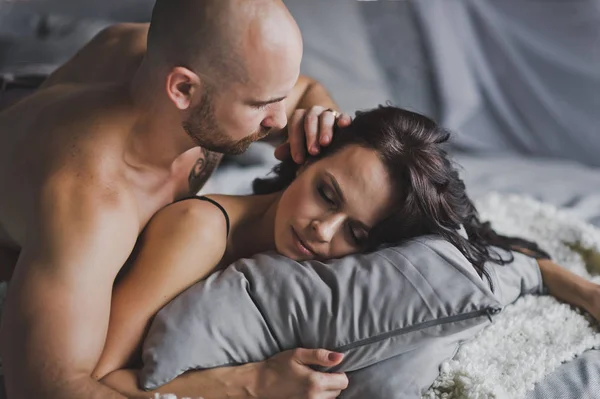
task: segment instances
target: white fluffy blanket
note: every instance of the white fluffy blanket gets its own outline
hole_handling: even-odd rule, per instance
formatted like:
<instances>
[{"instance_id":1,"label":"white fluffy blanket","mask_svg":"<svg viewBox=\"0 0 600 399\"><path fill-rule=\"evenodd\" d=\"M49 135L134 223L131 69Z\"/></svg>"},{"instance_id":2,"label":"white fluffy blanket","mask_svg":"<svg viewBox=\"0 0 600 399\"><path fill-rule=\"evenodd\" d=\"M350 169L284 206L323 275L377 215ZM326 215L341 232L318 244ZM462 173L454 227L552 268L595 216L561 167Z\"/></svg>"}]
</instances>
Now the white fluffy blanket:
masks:
<instances>
[{"instance_id":1,"label":"white fluffy blanket","mask_svg":"<svg viewBox=\"0 0 600 399\"><path fill-rule=\"evenodd\" d=\"M442 365L439 376L424 398L431 399L485 398L508 399L519 399L539 381L563 363L591 348L600 348L600 334L597 323L589 316L548 296L525 296L509 306L495 318L494 323L480 333L472 340L462 345L455 357ZM497 231L534 240L550 253L557 262L577 274L600 283L599 276L591 277L600 271L600 258L592 255L600 253L600 230L579 220L568 212L526 197L491 194L476 203L483 220L490 220ZM582 256L571 248L572 243L590 251L586 257L589 271ZM6 284L2 283L0 287L0 306L4 298ZM176 399L171 395L163 395L162 399Z\"/></svg>"},{"instance_id":2,"label":"white fluffy blanket","mask_svg":"<svg viewBox=\"0 0 600 399\"><path fill-rule=\"evenodd\" d=\"M572 359L589 349L600 348L600 334L598 324L587 314L560 302L549 296L525 296L506 308L495 319L493 324L479 333L474 339L462 345L454 358L443 363L439 376L424 398L522 399L528 390L563 363ZM491 194L476 203L483 220L489 220L498 232L530 239L535 241L552 255L556 262L578 274L599 283L600 262L598 256L600 252L600 230L579 220L568 212L526 197ZM583 256L572 248L573 244L589 251Z\"/></svg>"}]
</instances>

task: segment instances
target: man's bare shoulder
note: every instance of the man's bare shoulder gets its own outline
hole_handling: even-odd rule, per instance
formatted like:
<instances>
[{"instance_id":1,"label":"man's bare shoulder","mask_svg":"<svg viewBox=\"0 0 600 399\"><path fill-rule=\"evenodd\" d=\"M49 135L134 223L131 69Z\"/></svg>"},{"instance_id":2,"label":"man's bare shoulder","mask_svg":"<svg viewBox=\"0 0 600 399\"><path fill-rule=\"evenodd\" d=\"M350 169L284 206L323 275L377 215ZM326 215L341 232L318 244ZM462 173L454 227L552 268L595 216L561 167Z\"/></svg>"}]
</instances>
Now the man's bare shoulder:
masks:
<instances>
[{"instance_id":1,"label":"man's bare shoulder","mask_svg":"<svg viewBox=\"0 0 600 399\"><path fill-rule=\"evenodd\" d=\"M134 194L124 179L119 179L117 174L110 175L93 166L77 171L67 168L56 173L42 183L40 189L39 202L55 207L56 214L64 216L68 213L78 214L78 210L101 217L103 213L122 213L126 215L137 215L137 206ZM137 222L137 216L122 221Z\"/></svg>"},{"instance_id":2,"label":"man's bare shoulder","mask_svg":"<svg viewBox=\"0 0 600 399\"><path fill-rule=\"evenodd\" d=\"M134 118L135 113L126 91L121 88L101 85L79 86L61 85L53 88L43 89L49 91L45 100L55 101L47 106L52 109L37 121L31 132L32 137L45 135L48 139L44 144L46 148L41 150L42 156L58 163L56 167L72 176L82 176L87 174L88 179L94 179L96 184L106 184L110 182L119 182L124 167L123 156ZM36 139L32 138L30 148L37 144ZM60 101L56 101L56 94L61 90Z\"/></svg>"},{"instance_id":3,"label":"man's bare shoulder","mask_svg":"<svg viewBox=\"0 0 600 399\"><path fill-rule=\"evenodd\" d=\"M64 83L41 89L13 106L0 113L0 123L7 119L27 121L27 125L33 127L33 124L43 124L47 129L62 128L70 124L83 124L82 128L91 129L97 127L96 119L101 119L109 123L115 120L123 120L124 116L130 114L133 107L127 85L111 84L79 84Z\"/></svg>"},{"instance_id":4,"label":"man's bare shoulder","mask_svg":"<svg viewBox=\"0 0 600 399\"><path fill-rule=\"evenodd\" d=\"M103 187L115 185L124 179L122 153L127 140L132 111L129 101L115 88L93 87L77 85L58 85L40 91L0 114L0 183L10 193L3 198L6 207L30 209L37 192L41 185L59 182L66 185L71 180L95 187ZM23 174L10 171L27 171L28 181L22 181Z\"/></svg>"},{"instance_id":5,"label":"man's bare shoulder","mask_svg":"<svg viewBox=\"0 0 600 399\"><path fill-rule=\"evenodd\" d=\"M122 23L107 27L101 31L69 60L48 77L41 87L44 88L63 83L85 84L90 83L122 82L129 81L137 69L146 51L146 42L149 23Z\"/></svg>"}]
</instances>

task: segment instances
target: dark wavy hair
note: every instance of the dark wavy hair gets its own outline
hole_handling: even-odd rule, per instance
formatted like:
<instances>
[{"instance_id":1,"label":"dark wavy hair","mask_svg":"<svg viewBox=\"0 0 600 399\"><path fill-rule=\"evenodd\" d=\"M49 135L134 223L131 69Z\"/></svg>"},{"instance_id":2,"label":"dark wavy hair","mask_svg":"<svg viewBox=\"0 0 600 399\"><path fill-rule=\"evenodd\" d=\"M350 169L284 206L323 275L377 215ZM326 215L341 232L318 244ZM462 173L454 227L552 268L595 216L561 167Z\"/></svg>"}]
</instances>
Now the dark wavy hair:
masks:
<instances>
[{"instance_id":1,"label":"dark wavy hair","mask_svg":"<svg viewBox=\"0 0 600 399\"><path fill-rule=\"evenodd\" d=\"M351 124L343 128L336 127L331 144L321 150L319 156L311 157L311 161L328 156L349 145L359 145L376 151L390 174L399 201L392 213L384 220L372 229L369 235L367 252L385 244L396 244L417 236L433 234L439 235L457 247L472 264L480 276L484 274L489 278L483 266L488 261L503 265L513 261L512 253L507 260L491 246L509 250L524 249L528 255L539 257L550 257L537 244L520 238L504 236L496 233L488 222L481 222L477 211L467 194L464 183L444 148L444 144L449 140L450 132L437 124L429 118L414 112L391 106L380 106L368 111L359 111ZM256 180L252 183L255 194L265 194L283 190L294 180L299 166L289 159L274 167L274 177ZM460 232L463 227L468 239Z\"/></svg>"}]
</instances>

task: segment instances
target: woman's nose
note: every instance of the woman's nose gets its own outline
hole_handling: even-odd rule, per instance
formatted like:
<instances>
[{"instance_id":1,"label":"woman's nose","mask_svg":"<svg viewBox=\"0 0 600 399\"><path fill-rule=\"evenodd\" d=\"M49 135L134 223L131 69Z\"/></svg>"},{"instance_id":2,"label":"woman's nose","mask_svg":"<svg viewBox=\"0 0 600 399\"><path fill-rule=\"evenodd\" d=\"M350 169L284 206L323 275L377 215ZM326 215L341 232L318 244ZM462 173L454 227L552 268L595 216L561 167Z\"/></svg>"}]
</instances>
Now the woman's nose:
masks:
<instances>
[{"instance_id":1,"label":"woman's nose","mask_svg":"<svg viewBox=\"0 0 600 399\"><path fill-rule=\"evenodd\" d=\"M333 215L322 220L316 219L312 221L312 227L315 232L316 238L319 242L330 242L337 231L340 227L343 222L343 215Z\"/></svg>"}]
</instances>

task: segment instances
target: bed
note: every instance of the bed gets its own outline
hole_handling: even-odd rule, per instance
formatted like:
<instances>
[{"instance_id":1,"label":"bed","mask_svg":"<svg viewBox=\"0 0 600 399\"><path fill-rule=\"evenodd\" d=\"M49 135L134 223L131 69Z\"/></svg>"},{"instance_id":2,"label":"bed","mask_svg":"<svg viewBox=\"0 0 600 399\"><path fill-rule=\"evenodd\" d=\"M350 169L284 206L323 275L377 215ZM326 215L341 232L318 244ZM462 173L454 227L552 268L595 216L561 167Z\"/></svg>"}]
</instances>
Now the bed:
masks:
<instances>
[{"instance_id":1,"label":"bed","mask_svg":"<svg viewBox=\"0 0 600 399\"><path fill-rule=\"evenodd\" d=\"M433 116L455 132L451 153L463 169L463 175L471 197L480 198L492 191L526 195L571 211L579 218L600 228L600 90L600 9L594 0L544 2L537 0L464 0L449 2L443 0L413 1L284 0L303 31L305 46L302 72L321 81L346 112L367 108L386 101ZM74 1L9 2L0 9L0 72L18 71L28 68L44 71L63 61L99 29L112 21L147 21L152 4L150 0L128 0L124 2L91 1L84 7ZM548 375L526 394L527 399L594 398L600 391L600 350L590 350ZM268 172L275 162L266 146L258 143L246 155L228 160L202 192L247 193L252 179Z\"/></svg>"},{"instance_id":2,"label":"bed","mask_svg":"<svg viewBox=\"0 0 600 399\"><path fill-rule=\"evenodd\" d=\"M386 101L433 116L455 132L452 152L462 171L470 195L476 199L494 192L524 195L569 211L577 218L600 227L600 113L600 54L597 44L600 39L600 11L594 1L564 2L517 1L509 0L501 2L463 0L449 3L442 0L389 2L367 2L288 0L287 4L302 29L305 43L303 72L323 82L346 112L367 108ZM600 388L600 350L591 350L562 365L527 392L527 399L597 398ZM219 179L213 180L213 189L246 191L250 172L236 183L233 170L222 169L228 185L219 184ZM268 170L271 161L266 157L254 172L260 174ZM548 40L559 44L552 49Z\"/></svg>"}]
</instances>

